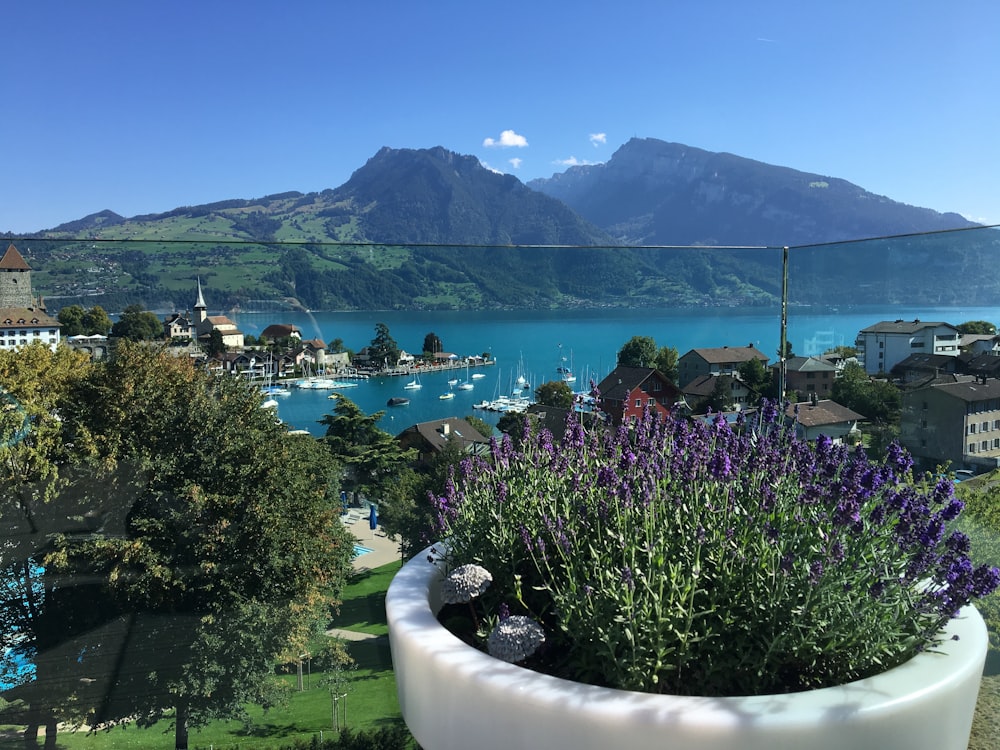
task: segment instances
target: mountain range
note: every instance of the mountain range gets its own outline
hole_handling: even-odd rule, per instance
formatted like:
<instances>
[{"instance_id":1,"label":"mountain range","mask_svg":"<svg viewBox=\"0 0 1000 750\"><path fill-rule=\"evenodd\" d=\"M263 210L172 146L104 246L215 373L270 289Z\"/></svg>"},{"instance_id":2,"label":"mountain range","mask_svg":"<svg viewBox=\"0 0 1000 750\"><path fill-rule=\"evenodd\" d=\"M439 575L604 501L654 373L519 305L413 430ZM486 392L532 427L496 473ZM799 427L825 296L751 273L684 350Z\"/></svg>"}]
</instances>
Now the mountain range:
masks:
<instances>
[{"instance_id":1,"label":"mountain range","mask_svg":"<svg viewBox=\"0 0 1000 750\"><path fill-rule=\"evenodd\" d=\"M183 310L197 277L220 308L276 300L316 309L548 307L583 305L752 305L773 303L781 289L777 248L975 227L960 216L901 204L841 180L653 139L631 139L606 164L573 167L561 174L528 183L485 169L477 159L443 149L381 149L338 188L311 193L287 192L256 199L234 199L128 218L105 210L18 241L35 270L35 285L54 305L104 297L108 310L130 301ZM801 283L802 303L814 304L853 288L861 262L872 263L872 245L859 254L853 245L806 252L824 267L823 283ZM940 277L932 288L913 270L892 268L892 287L867 285L873 302L893 302L886 294L933 292L937 300L961 299L958 290L941 289ZM993 253L992 237L967 232L958 266L965 270L981 268L983 241ZM771 251L722 250L722 246L770 246ZM938 247L933 235L902 242ZM706 248L681 250L649 247L677 245Z\"/></svg>"}]
</instances>

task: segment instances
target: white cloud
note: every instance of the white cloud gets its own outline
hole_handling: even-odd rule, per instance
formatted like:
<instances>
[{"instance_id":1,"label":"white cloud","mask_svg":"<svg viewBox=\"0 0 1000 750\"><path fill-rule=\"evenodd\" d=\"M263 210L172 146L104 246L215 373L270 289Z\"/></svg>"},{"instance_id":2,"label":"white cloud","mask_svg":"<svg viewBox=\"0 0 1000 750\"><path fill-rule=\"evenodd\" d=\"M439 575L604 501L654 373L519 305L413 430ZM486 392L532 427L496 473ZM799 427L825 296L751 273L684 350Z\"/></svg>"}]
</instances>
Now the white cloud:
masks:
<instances>
[{"instance_id":1,"label":"white cloud","mask_svg":"<svg viewBox=\"0 0 1000 750\"><path fill-rule=\"evenodd\" d=\"M523 160L520 158L515 157L508 160L509 162L515 170L520 168Z\"/></svg>"},{"instance_id":2,"label":"white cloud","mask_svg":"<svg viewBox=\"0 0 1000 750\"><path fill-rule=\"evenodd\" d=\"M480 160L480 165L484 168L494 173L499 174L504 174L502 171L495 168L488 164L487 162Z\"/></svg>"},{"instance_id":3,"label":"white cloud","mask_svg":"<svg viewBox=\"0 0 1000 750\"><path fill-rule=\"evenodd\" d=\"M483 141L483 146L488 148L511 147L523 148L529 146L526 138L512 130L503 130L498 140L488 137Z\"/></svg>"},{"instance_id":4,"label":"white cloud","mask_svg":"<svg viewBox=\"0 0 1000 750\"><path fill-rule=\"evenodd\" d=\"M560 166L570 167L571 166L581 166L594 164L594 162L578 159L574 156L570 156L568 159L555 160L553 163Z\"/></svg>"},{"instance_id":5,"label":"white cloud","mask_svg":"<svg viewBox=\"0 0 1000 750\"><path fill-rule=\"evenodd\" d=\"M607 140L606 133L592 133L589 137L590 142L594 145L595 148L601 145L606 144Z\"/></svg>"}]
</instances>

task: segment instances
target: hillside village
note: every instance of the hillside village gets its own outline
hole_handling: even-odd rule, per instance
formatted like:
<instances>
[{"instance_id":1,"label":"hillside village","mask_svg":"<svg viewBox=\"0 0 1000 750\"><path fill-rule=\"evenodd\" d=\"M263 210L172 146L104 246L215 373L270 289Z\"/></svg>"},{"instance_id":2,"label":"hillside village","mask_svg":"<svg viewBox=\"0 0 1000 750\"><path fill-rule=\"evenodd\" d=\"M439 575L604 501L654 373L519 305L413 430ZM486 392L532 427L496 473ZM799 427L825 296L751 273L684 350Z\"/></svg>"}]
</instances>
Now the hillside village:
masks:
<instances>
[{"instance_id":1,"label":"hillside village","mask_svg":"<svg viewBox=\"0 0 1000 750\"><path fill-rule=\"evenodd\" d=\"M1000 337L994 333L969 334L944 321L880 321L859 331L853 347L811 357L789 356L784 363L785 396L791 400L787 417L796 422L801 435L809 439L824 434L837 440L857 441L884 419L836 401L837 382L852 366L872 382L892 385L898 396L897 437L921 465L930 469L943 465L979 472L1000 466ZM158 322L163 330L157 336L175 355L191 357L210 370L236 374L271 385L294 381L308 388L312 378L363 378L377 374L408 375L421 371L489 365L483 358L471 362L443 350L416 354L392 349L392 360L367 345L354 354L344 348L334 352L320 339L304 339L298 327L278 322L266 327L258 338L249 342L233 321L223 315L210 315L199 280L190 312L170 314ZM696 415L710 412L731 415L753 407L763 395L773 397L782 367L751 345L692 349L677 358L676 382L651 368L619 366L598 384L602 409L616 424L633 418L648 406L665 413ZM64 343L98 360L106 358L115 339L104 333L62 336L60 322L46 311L45 301L32 295L30 266L12 243L0 260L0 348L15 349L37 341L54 348ZM504 409L525 410L558 432L566 412L525 400ZM768 378L751 383L745 366L754 361L767 370Z\"/></svg>"}]
</instances>

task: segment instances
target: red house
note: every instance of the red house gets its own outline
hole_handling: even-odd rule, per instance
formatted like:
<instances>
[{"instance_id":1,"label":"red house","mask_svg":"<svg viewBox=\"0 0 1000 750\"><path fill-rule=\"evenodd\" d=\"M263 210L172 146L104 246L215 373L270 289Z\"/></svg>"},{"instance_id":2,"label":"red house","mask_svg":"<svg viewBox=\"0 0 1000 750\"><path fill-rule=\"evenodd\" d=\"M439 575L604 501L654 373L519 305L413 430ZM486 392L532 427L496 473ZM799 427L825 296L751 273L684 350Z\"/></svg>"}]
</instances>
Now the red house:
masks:
<instances>
[{"instance_id":1,"label":"red house","mask_svg":"<svg viewBox=\"0 0 1000 750\"><path fill-rule=\"evenodd\" d=\"M680 390L665 376L654 368L631 367L619 365L598 384L601 410L608 414L614 424L620 424L627 420L640 417L648 406L664 417L669 416L673 407L681 398Z\"/></svg>"}]
</instances>

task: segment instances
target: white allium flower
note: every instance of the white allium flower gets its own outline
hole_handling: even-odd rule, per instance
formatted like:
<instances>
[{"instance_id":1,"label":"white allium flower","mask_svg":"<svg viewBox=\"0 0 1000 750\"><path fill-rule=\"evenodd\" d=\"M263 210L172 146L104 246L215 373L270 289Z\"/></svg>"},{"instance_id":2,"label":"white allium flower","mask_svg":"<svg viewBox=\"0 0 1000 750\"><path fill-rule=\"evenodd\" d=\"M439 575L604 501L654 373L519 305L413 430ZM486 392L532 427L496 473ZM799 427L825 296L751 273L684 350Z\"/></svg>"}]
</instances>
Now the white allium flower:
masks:
<instances>
[{"instance_id":1,"label":"white allium flower","mask_svg":"<svg viewBox=\"0 0 1000 750\"><path fill-rule=\"evenodd\" d=\"M545 639L544 632L541 626L530 618L520 615L514 615L500 622L489 635L488 642L488 650L490 655L501 660L512 663L519 662L531 655L541 646Z\"/></svg>"},{"instance_id":2,"label":"white allium flower","mask_svg":"<svg viewBox=\"0 0 1000 750\"><path fill-rule=\"evenodd\" d=\"M492 576L489 571L482 567L474 564L466 564L454 569L441 584L441 596L444 603L449 604L466 603L477 597L487 589L492 581Z\"/></svg>"}]
</instances>

